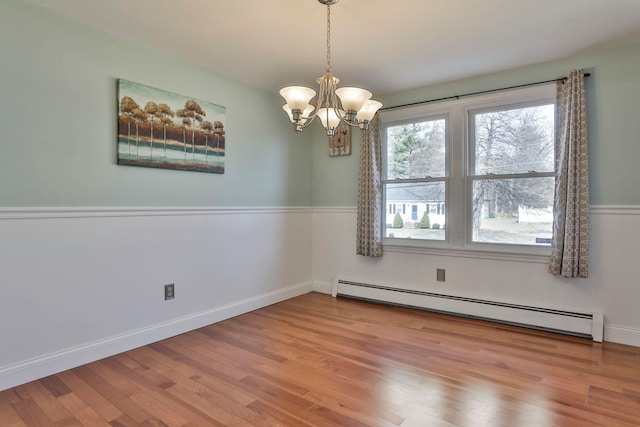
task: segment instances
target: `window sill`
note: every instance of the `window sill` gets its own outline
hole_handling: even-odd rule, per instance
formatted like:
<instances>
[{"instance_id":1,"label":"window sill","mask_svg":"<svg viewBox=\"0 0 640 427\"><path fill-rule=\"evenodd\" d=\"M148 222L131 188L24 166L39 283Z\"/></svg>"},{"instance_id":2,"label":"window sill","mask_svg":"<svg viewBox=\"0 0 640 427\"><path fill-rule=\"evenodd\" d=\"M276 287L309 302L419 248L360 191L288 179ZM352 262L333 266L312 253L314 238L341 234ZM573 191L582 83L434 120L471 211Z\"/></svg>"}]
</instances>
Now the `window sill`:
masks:
<instances>
[{"instance_id":1,"label":"window sill","mask_svg":"<svg viewBox=\"0 0 640 427\"><path fill-rule=\"evenodd\" d=\"M481 259L487 259L503 261L522 262L531 263L548 264L550 256L547 254L522 254L510 252L501 252L485 250L473 250L465 249L443 248L423 247L389 244L383 244L383 249L385 252L418 254L423 255L431 255L449 257L455 257Z\"/></svg>"}]
</instances>

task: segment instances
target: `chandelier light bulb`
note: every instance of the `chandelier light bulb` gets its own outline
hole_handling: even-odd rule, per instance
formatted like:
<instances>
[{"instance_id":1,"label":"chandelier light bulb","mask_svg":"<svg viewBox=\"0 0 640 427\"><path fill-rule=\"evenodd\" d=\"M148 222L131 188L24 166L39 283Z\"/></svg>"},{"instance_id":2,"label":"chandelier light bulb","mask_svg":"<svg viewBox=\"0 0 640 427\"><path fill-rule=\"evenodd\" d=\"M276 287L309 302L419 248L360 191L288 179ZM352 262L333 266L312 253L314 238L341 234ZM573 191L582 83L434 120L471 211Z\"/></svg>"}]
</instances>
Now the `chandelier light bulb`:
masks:
<instances>
[{"instance_id":1,"label":"chandelier light bulb","mask_svg":"<svg viewBox=\"0 0 640 427\"><path fill-rule=\"evenodd\" d=\"M366 130L369 122L372 120L378 110L382 107L382 103L378 101L374 100L368 100L357 113L357 118L359 125L361 129Z\"/></svg>"},{"instance_id":2,"label":"chandelier light bulb","mask_svg":"<svg viewBox=\"0 0 640 427\"><path fill-rule=\"evenodd\" d=\"M293 111L300 110L298 111L303 111L310 102L310 101L316 94L315 90L306 87L300 86L289 86L280 90L280 94L285 100L289 108Z\"/></svg>"},{"instance_id":3,"label":"chandelier light bulb","mask_svg":"<svg viewBox=\"0 0 640 427\"><path fill-rule=\"evenodd\" d=\"M360 110L366 102L370 99L372 95L369 91L355 87L344 87L336 89L336 95L340 98L342 105L343 109L347 111L352 111L356 112Z\"/></svg>"},{"instance_id":4,"label":"chandelier light bulb","mask_svg":"<svg viewBox=\"0 0 640 427\"><path fill-rule=\"evenodd\" d=\"M338 114L344 114L344 111L340 110L335 110L331 108L321 108L317 110L317 115L320 119L323 126L326 130L328 136L334 136L337 127L340 123L341 119Z\"/></svg>"}]
</instances>

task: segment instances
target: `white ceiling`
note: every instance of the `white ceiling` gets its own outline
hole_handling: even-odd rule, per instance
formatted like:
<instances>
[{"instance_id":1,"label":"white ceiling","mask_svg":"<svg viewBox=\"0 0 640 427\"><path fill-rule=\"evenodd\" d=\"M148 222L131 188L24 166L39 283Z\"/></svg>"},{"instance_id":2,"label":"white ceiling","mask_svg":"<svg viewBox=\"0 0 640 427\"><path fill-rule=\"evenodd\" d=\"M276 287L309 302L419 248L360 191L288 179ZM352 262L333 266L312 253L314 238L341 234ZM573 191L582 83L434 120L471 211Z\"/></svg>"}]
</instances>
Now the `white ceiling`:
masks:
<instances>
[{"instance_id":1,"label":"white ceiling","mask_svg":"<svg viewBox=\"0 0 640 427\"><path fill-rule=\"evenodd\" d=\"M341 85L365 87L376 94L384 94L526 65L615 46L640 42L640 0L342 0L331 8L332 38L331 54L333 73L342 80ZM326 62L326 6L311 0L23 0L143 46L163 51L195 64L260 88L275 92L281 87L293 84L315 86L315 78L324 73Z\"/></svg>"}]
</instances>

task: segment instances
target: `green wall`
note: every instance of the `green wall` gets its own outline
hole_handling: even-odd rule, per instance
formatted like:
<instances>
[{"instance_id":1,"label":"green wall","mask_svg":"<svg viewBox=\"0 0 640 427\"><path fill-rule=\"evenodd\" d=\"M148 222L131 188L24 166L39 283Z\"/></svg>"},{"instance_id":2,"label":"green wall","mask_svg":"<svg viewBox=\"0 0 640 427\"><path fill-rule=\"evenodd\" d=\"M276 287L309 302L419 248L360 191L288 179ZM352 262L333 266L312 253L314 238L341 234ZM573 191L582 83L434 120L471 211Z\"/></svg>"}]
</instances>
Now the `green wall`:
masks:
<instances>
[{"instance_id":1,"label":"green wall","mask_svg":"<svg viewBox=\"0 0 640 427\"><path fill-rule=\"evenodd\" d=\"M319 124L313 124L300 135L293 133L280 107L282 101L278 95L259 90L186 63L177 58L123 41L16 0L3 0L0 4L0 177L0 207L53 206L339 206L355 206L357 199L357 189L360 131L354 130L351 156L329 158L327 151L327 138ZM492 74L375 97L388 106L545 80L564 75L573 68L584 68L592 74L587 83L592 205L640 205L640 168L635 166L640 154L640 45L632 45ZM224 175L120 166L116 164L116 78L122 78L226 106L227 169Z\"/></svg>"},{"instance_id":2,"label":"green wall","mask_svg":"<svg viewBox=\"0 0 640 427\"><path fill-rule=\"evenodd\" d=\"M376 97L387 107L426 100L547 80L566 75L570 70L583 68L592 75L586 81L590 170L590 192L592 205L640 205L640 168L638 164L640 157L640 43L629 46L605 50L592 54L586 54L502 72L420 88L414 90ZM354 148L352 158L329 158L326 154L326 138L320 133L314 133L314 147L313 204L320 206L354 206L357 202L357 154L359 150L359 133L354 133Z\"/></svg>"},{"instance_id":3,"label":"green wall","mask_svg":"<svg viewBox=\"0 0 640 427\"><path fill-rule=\"evenodd\" d=\"M1 0L0 5L0 157L0 207L67 206L311 206L311 135L295 135L280 107L283 102L277 95L256 89L184 62L177 58L129 43L16 0ZM121 78L226 106L226 171L224 175L122 166L116 164L116 78ZM202 54L213 55L215 51L205 46Z\"/></svg>"},{"instance_id":4,"label":"green wall","mask_svg":"<svg viewBox=\"0 0 640 427\"><path fill-rule=\"evenodd\" d=\"M357 128L352 128L352 155L346 156L328 157L328 137L320 123L314 123L307 129L313 131L313 184L313 206L354 206L357 202L359 158L361 133Z\"/></svg>"}]
</instances>

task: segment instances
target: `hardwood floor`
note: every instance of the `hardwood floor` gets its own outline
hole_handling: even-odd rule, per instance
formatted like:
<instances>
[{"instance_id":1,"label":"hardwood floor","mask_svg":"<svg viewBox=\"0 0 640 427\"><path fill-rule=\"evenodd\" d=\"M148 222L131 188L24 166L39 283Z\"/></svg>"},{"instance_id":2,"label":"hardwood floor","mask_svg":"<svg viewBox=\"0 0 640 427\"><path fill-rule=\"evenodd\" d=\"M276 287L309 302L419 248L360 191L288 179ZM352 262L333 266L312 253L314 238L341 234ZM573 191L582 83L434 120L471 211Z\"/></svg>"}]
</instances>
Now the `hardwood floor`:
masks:
<instances>
[{"instance_id":1,"label":"hardwood floor","mask_svg":"<svg viewBox=\"0 0 640 427\"><path fill-rule=\"evenodd\" d=\"M588 340L424 312L345 299L312 293L166 340L0 392L0 426L421 426L640 426L640 348L609 343L599 344Z\"/></svg>"}]
</instances>

